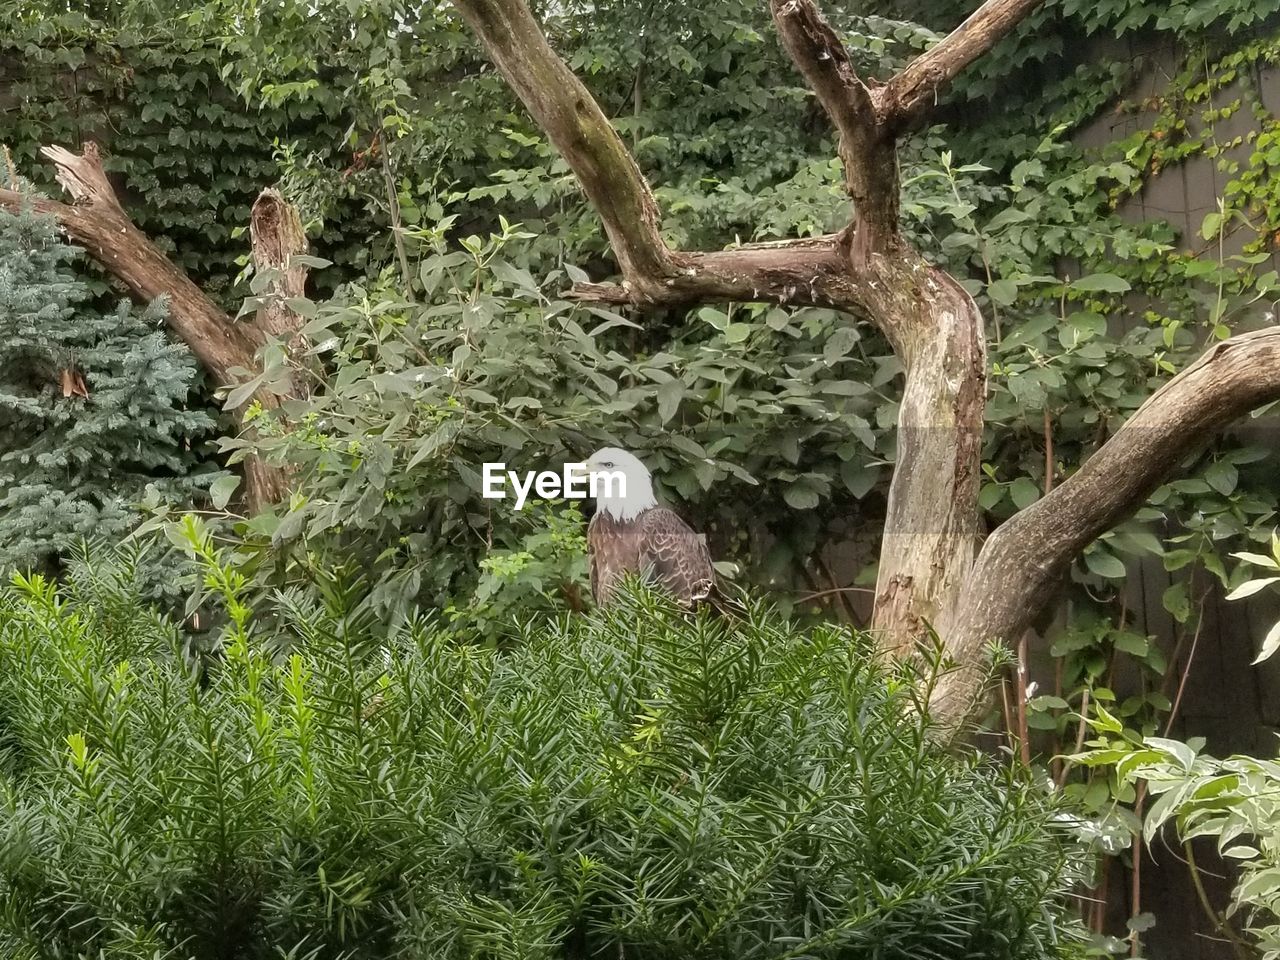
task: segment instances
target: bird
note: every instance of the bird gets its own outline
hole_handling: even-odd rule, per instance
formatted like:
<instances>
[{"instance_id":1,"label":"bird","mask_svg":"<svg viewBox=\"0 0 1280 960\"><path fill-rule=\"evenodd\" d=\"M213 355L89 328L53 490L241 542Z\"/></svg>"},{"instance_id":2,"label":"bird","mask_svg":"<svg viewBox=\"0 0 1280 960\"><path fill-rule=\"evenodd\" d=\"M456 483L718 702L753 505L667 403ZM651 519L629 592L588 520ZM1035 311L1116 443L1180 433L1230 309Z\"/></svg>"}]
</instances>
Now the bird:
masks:
<instances>
[{"instance_id":1,"label":"bird","mask_svg":"<svg viewBox=\"0 0 1280 960\"><path fill-rule=\"evenodd\" d=\"M599 606L608 606L626 574L638 574L669 591L683 606L690 607L709 598L715 586L715 572L705 536L694 532L677 513L657 503L649 470L633 453L614 447L597 450L584 464L589 478L595 475L591 488L597 508L589 524L587 535L592 596ZM620 476L621 482L609 483L607 475Z\"/></svg>"}]
</instances>

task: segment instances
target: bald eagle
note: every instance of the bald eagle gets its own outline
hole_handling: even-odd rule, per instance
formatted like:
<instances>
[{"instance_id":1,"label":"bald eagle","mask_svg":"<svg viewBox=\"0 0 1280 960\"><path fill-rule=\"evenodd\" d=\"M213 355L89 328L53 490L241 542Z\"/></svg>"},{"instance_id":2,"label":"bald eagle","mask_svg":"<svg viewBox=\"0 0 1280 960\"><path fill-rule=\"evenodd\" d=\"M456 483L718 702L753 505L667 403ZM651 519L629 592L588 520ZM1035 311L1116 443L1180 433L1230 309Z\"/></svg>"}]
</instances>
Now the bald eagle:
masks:
<instances>
[{"instance_id":1,"label":"bald eagle","mask_svg":"<svg viewBox=\"0 0 1280 960\"><path fill-rule=\"evenodd\" d=\"M623 483L612 485L599 481L595 487L597 509L587 529L592 595L598 605L607 605L625 574L634 572L660 584L686 606L709 597L714 586L714 570L704 535L696 534L676 513L657 504L649 471L635 455L617 448L603 448L586 461L587 474L621 474Z\"/></svg>"}]
</instances>

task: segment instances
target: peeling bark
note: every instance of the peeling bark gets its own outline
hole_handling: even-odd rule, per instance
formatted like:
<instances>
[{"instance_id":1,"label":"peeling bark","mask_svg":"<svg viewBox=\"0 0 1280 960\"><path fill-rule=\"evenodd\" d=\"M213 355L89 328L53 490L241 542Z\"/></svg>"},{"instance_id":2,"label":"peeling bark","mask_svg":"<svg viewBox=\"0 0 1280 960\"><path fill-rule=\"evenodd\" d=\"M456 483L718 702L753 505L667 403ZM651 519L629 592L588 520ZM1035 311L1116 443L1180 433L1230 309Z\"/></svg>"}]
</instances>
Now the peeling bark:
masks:
<instances>
[{"instance_id":1,"label":"peeling bark","mask_svg":"<svg viewBox=\"0 0 1280 960\"><path fill-rule=\"evenodd\" d=\"M985 402L985 338L981 314L967 292L949 275L918 260L910 283L918 302L898 310L911 320L898 353L906 367L906 381L899 414L895 471L890 488L881 549L872 622L884 649L897 655L907 654L931 628L945 636L961 602L963 586L975 558L979 522L978 501ZM904 289L907 279L890 281L894 289Z\"/></svg>"},{"instance_id":2,"label":"peeling bark","mask_svg":"<svg viewBox=\"0 0 1280 960\"><path fill-rule=\"evenodd\" d=\"M915 59L888 83L883 95L894 134L898 136L924 121L937 103L941 92L964 69L987 52L1030 14L1044 0L988 0L957 28L931 49Z\"/></svg>"},{"instance_id":3,"label":"peeling bark","mask_svg":"<svg viewBox=\"0 0 1280 960\"><path fill-rule=\"evenodd\" d=\"M256 269L261 272L269 271L273 277L264 293L267 302L257 311L255 325L261 335L280 338L286 345L291 359L295 364L303 363L307 344L300 332L305 320L288 304L290 299L304 297L307 269L295 259L307 253L308 246L302 224L296 209L273 187L262 190L251 209L250 224L251 254ZM302 398L309 392L305 374L300 370L293 378L294 389L292 396Z\"/></svg>"}]
</instances>

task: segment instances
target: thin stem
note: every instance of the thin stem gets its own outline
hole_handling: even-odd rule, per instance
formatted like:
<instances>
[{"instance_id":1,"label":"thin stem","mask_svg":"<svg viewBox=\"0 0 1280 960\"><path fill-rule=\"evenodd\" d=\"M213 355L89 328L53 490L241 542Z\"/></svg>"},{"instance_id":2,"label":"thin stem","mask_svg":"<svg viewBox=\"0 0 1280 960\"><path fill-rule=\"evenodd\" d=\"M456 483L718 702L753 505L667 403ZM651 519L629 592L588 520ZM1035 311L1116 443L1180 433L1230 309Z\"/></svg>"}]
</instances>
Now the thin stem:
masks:
<instances>
[{"instance_id":1,"label":"thin stem","mask_svg":"<svg viewBox=\"0 0 1280 960\"><path fill-rule=\"evenodd\" d=\"M1137 918L1141 911L1141 865L1143 853L1143 839L1141 831L1136 831L1131 852L1132 858L1131 885L1131 907L1130 911L1131 921ZM1139 930L1131 924L1130 941L1130 957L1137 958L1141 951L1141 938ZM1135 793L1134 812L1140 822L1145 798L1145 781L1138 785Z\"/></svg>"},{"instance_id":2,"label":"thin stem","mask_svg":"<svg viewBox=\"0 0 1280 960\"><path fill-rule=\"evenodd\" d=\"M1079 754L1082 750L1088 724L1087 718L1090 701L1090 688L1084 687L1082 694L1080 713L1080 722L1078 726L1073 754ZM1063 786L1072 767L1071 761L1065 760L1056 779L1056 783L1059 788Z\"/></svg>"},{"instance_id":3,"label":"thin stem","mask_svg":"<svg viewBox=\"0 0 1280 960\"><path fill-rule=\"evenodd\" d=\"M1174 723L1180 707L1203 623L1203 610L1207 592L1202 595L1197 614L1197 625L1193 635L1186 662L1182 672L1176 696L1167 719L1163 735L1167 738Z\"/></svg>"},{"instance_id":4,"label":"thin stem","mask_svg":"<svg viewBox=\"0 0 1280 960\"><path fill-rule=\"evenodd\" d=\"M1043 412L1043 429L1045 444L1045 464L1044 493L1047 494L1052 491L1055 477L1055 461L1052 422L1049 410L1046 406Z\"/></svg>"},{"instance_id":5,"label":"thin stem","mask_svg":"<svg viewBox=\"0 0 1280 960\"><path fill-rule=\"evenodd\" d=\"M1199 903L1218 931L1231 942L1235 956L1241 960L1246 960L1253 955L1253 951L1245 944L1223 916L1215 910L1208 897L1195 859L1190 840L1184 840L1182 845Z\"/></svg>"},{"instance_id":6,"label":"thin stem","mask_svg":"<svg viewBox=\"0 0 1280 960\"><path fill-rule=\"evenodd\" d=\"M392 144L388 137L382 136L382 149L379 151L390 216L393 242L401 272L405 298L410 302L414 302L413 284L403 235L401 209L399 203L390 153Z\"/></svg>"},{"instance_id":7,"label":"thin stem","mask_svg":"<svg viewBox=\"0 0 1280 960\"><path fill-rule=\"evenodd\" d=\"M1000 681L1000 690L1006 734L1011 750L1016 747L1014 740L1015 734L1013 720L1013 715L1010 705L1008 694L1008 680L1007 677Z\"/></svg>"},{"instance_id":8,"label":"thin stem","mask_svg":"<svg viewBox=\"0 0 1280 960\"><path fill-rule=\"evenodd\" d=\"M1018 733L1023 764L1029 768L1031 764L1031 758L1027 717L1028 638L1029 631L1024 631L1019 642L1017 650L1017 673L1018 677L1017 702Z\"/></svg>"}]
</instances>

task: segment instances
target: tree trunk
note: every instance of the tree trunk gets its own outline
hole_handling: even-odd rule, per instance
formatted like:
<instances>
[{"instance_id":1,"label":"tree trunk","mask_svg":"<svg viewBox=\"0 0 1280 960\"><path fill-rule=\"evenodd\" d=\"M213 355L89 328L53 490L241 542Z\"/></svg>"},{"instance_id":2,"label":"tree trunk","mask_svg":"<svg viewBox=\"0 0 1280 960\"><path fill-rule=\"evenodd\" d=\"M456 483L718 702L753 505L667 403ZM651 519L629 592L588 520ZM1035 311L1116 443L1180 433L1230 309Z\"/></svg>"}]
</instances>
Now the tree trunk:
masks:
<instances>
[{"instance_id":1,"label":"tree trunk","mask_svg":"<svg viewBox=\"0 0 1280 960\"><path fill-rule=\"evenodd\" d=\"M872 624L886 652L905 654L932 629L943 635L955 618L976 553L986 365L983 318L970 296L953 278L911 254L908 269L880 270L870 287L891 292L881 307L882 314L903 313L902 329L910 331L897 349L907 373L898 419L897 452L881 546Z\"/></svg>"},{"instance_id":2,"label":"tree trunk","mask_svg":"<svg viewBox=\"0 0 1280 960\"><path fill-rule=\"evenodd\" d=\"M286 346L293 369L291 397L304 398L309 395L306 354L308 344L300 332L305 321L290 304L291 300L304 297L308 269L297 259L307 253L308 245L298 213L274 187L261 191L251 209L250 230L252 260L259 275L268 278L261 305L256 314L255 324L262 337L276 337Z\"/></svg>"}]
</instances>

